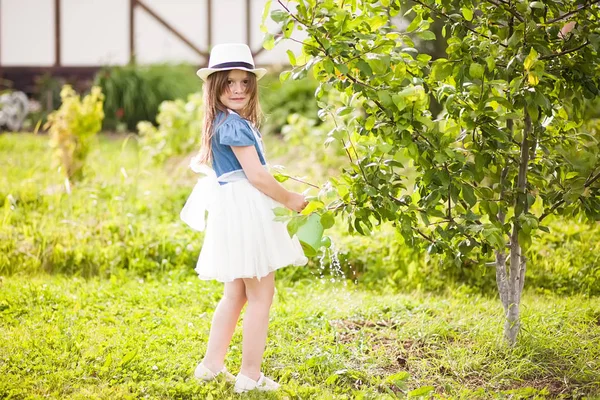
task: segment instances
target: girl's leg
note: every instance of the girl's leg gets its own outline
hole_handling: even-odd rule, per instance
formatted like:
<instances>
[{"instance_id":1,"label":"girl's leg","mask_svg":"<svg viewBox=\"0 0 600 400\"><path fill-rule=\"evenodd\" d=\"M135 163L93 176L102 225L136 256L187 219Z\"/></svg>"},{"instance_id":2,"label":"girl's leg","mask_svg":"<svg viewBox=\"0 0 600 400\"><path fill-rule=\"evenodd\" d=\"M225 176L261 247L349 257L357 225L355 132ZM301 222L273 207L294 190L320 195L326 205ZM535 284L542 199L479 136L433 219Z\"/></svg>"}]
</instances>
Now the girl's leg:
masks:
<instances>
[{"instance_id":1,"label":"girl's leg","mask_svg":"<svg viewBox=\"0 0 600 400\"><path fill-rule=\"evenodd\" d=\"M220 301L214 313L209 338L206 354L202 363L213 372L217 373L223 368L226 352L231 341L241 310L246 302L246 297L244 281L241 279L237 279L231 282L226 282L224 288L224 296Z\"/></svg>"},{"instance_id":2,"label":"girl's leg","mask_svg":"<svg viewBox=\"0 0 600 400\"><path fill-rule=\"evenodd\" d=\"M260 370L266 342L269 319L269 311L272 303L274 292L274 273L271 273L259 281L256 279L244 279L248 303L243 322L243 337L242 364L240 373L254 380L258 380L260 376Z\"/></svg>"}]
</instances>

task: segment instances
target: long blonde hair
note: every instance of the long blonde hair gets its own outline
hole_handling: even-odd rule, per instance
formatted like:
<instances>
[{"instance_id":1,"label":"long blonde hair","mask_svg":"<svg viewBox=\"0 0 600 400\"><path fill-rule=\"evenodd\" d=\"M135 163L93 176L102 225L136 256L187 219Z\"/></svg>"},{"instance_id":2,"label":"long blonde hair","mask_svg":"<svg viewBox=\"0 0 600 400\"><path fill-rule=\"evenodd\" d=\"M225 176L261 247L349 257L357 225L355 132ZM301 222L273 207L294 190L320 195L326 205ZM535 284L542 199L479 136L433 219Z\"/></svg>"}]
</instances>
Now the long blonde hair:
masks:
<instances>
[{"instance_id":1,"label":"long blonde hair","mask_svg":"<svg viewBox=\"0 0 600 400\"><path fill-rule=\"evenodd\" d=\"M201 164L212 164L212 144L211 140L218 125L214 126L215 120L219 112L225 113L225 117L220 120L219 124L225 121L228 112L226 107L221 103L220 98L223 93L229 90L228 79L230 69L213 73L208 76L203 88L204 111L203 128L199 154L195 158L194 163ZM249 100L247 106L239 113L241 117L253 123L255 127L259 127L262 114L259 102L257 81L256 77L253 73L247 72L248 78L247 92L249 95Z\"/></svg>"}]
</instances>

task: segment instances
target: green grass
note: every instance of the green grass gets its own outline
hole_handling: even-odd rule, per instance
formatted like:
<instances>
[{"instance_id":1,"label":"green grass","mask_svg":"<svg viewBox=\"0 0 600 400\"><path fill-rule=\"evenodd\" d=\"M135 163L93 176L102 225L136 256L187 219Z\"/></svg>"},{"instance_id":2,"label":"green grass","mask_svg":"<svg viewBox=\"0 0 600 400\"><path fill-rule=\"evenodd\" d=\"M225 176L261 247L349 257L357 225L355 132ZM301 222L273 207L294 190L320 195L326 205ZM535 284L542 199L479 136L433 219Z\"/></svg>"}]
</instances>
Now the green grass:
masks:
<instances>
[{"instance_id":1,"label":"green grass","mask_svg":"<svg viewBox=\"0 0 600 400\"><path fill-rule=\"evenodd\" d=\"M107 276L119 268L134 271L141 275L164 271L178 265L190 265L200 248L201 234L194 232L179 221L178 215L194 183L194 174L187 170L186 160L173 160L162 169L145 165L143 154L139 154L135 136L127 139L102 136L96 149L90 154L86 179L73 188L71 195L66 194L61 174L53 167L45 136L17 135L1 135L0 140L0 255L0 274L58 272L85 276L102 275Z\"/></svg>"},{"instance_id":2,"label":"green grass","mask_svg":"<svg viewBox=\"0 0 600 400\"><path fill-rule=\"evenodd\" d=\"M501 309L497 299L463 294L430 295L417 292L401 294L376 293L340 283L323 283L317 279L293 284L279 282L273 308L264 370L283 384L281 392L268 396L246 395L239 398L396 398L420 388L442 398L526 398L530 396L575 398L600 396L600 306L597 301L579 297L568 298L528 295L524 297L523 329L519 345L512 349L505 346L501 336ZM172 274L146 280L121 274L105 279L88 279L60 276L4 277L0 292L0 398L210 398L237 398L225 382L199 383L191 376L205 349L213 310L221 294L221 285L201 281L194 276ZM241 327L237 328L226 363L231 372L238 372L241 358Z\"/></svg>"},{"instance_id":3,"label":"green grass","mask_svg":"<svg viewBox=\"0 0 600 400\"><path fill-rule=\"evenodd\" d=\"M200 385L191 375L205 348L213 308L222 294L220 285L199 281L192 270L202 243L202 234L191 230L177 217L196 179L185 158L171 159L161 168L146 163L134 137L102 136L90 156L86 179L66 195L61 176L52 165L46 135L0 134L0 398L215 398L235 397L224 381ZM502 339L502 309L496 296L475 293L494 293L488 270L459 272L480 286L461 286L454 271L443 271L398 243L398 234L386 228L371 237L343 236L341 224L336 225L336 241L345 274L358 284L331 279L330 271L315 258L307 268L280 270L264 370L284 384L283 390L270 396L248 395L240 398L392 398L396 397L483 398L600 398L600 306L598 298L574 294L579 290L589 294L598 293L600 226L591 228L575 221L555 221L550 235L534 240L523 302L523 327L517 348L507 348ZM240 332L236 334L227 365L234 373L240 368ZM437 289L434 295L414 288Z\"/></svg>"}]
</instances>

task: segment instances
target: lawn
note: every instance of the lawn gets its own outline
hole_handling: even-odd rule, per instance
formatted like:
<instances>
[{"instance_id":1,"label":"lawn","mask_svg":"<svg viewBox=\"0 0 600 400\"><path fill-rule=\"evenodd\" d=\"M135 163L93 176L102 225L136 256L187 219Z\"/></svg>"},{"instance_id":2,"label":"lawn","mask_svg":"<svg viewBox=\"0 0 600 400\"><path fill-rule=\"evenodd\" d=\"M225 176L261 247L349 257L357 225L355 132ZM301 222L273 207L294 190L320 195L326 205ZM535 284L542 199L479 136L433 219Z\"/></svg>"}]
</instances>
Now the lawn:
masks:
<instances>
[{"instance_id":1,"label":"lawn","mask_svg":"<svg viewBox=\"0 0 600 400\"><path fill-rule=\"evenodd\" d=\"M178 213L195 180L183 156L159 166L147 164L135 138L103 136L90 156L87 178L66 195L60 173L53 167L45 136L6 134L0 136L0 398L115 399L214 398L332 399L377 398L600 398L600 303L597 298L572 293L576 281L595 289L597 227L591 230L572 221L564 228L568 243L557 228L549 241L538 243L537 264L548 263L545 287L534 286L531 279L522 303L523 325L518 346L509 349L502 339L503 310L493 290L482 291L450 282L441 290L429 292L414 289L433 279L443 287L443 274L430 276L421 260L410 267L413 273L395 281L385 274L400 269L404 260L389 248L395 237L379 231L374 238L336 238L335 243L344 253L342 269L347 271L348 263L363 263L359 278L348 279L314 259L307 268L280 270L264 369L284 386L276 394L235 396L229 384L220 381L201 385L192 375L205 350L212 312L223 291L219 284L197 280L193 269L203 238L179 222ZM234 374L240 369L241 330L237 330L226 364ZM567 291L558 296L552 285ZM411 276L421 279L405 287Z\"/></svg>"},{"instance_id":2,"label":"lawn","mask_svg":"<svg viewBox=\"0 0 600 400\"><path fill-rule=\"evenodd\" d=\"M524 297L523 330L519 345L512 349L504 345L501 334L501 309L498 300L456 292L439 295L364 291L352 284L315 279L293 283L279 282L273 308L264 370L283 384L283 390L268 396L254 394L237 396L226 382L199 383L193 377L193 371L205 348L213 309L221 294L220 285L201 281L191 274L172 273L153 280L119 274L107 279L54 276L3 277L0 295L2 322L0 326L0 397L5 398L237 398L393 398L397 396L453 398L510 398L553 397L574 398L600 396L600 306L594 298L528 295ZM241 327L237 328L226 364L232 372L239 371L241 352Z\"/></svg>"}]
</instances>

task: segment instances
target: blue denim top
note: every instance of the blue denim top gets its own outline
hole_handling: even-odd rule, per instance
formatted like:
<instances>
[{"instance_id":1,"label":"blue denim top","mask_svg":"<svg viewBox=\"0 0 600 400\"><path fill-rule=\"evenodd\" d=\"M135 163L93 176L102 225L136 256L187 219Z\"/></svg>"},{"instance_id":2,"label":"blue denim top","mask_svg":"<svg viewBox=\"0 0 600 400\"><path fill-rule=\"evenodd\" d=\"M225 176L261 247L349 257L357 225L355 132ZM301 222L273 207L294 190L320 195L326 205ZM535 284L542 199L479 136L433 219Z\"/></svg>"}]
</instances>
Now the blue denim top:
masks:
<instances>
[{"instance_id":1,"label":"blue denim top","mask_svg":"<svg viewBox=\"0 0 600 400\"><path fill-rule=\"evenodd\" d=\"M232 171L243 170L241 165L232 150L230 146L254 146L258 154L259 159L262 165L266 165L261 135L250 123L235 112L230 111L227 115L222 112L217 115L213 124L215 130L211 140L212 150L212 165L217 177ZM221 185L227 184L220 182Z\"/></svg>"}]
</instances>

